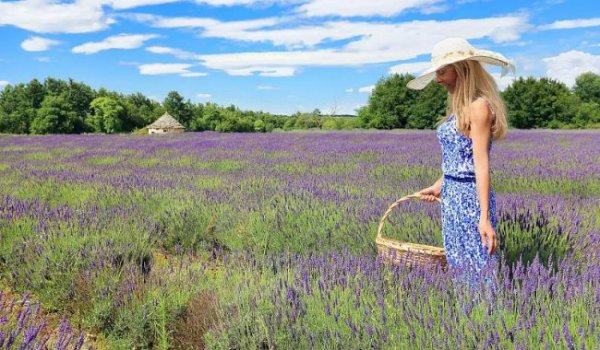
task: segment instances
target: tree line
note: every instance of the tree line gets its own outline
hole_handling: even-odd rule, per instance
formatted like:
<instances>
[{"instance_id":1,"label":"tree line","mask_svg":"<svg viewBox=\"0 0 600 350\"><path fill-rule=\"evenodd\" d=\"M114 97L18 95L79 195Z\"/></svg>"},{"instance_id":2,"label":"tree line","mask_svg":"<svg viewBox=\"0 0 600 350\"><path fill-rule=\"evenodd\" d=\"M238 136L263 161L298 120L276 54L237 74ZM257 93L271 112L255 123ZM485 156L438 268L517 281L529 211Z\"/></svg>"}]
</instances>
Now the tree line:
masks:
<instances>
[{"instance_id":1,"label":"tree line","mask_svg":"<svg viewBox=\"0 0 600 350\"><path fill-rule=\"evenodd\" d=\"M569 89L564 83L548 78L521 77L515 80L501 93L507 107L509 126L522 129L537 128L600 128L600 75L589 72L579 75L573 88ZM446 114L447 104L447 94L444 88L434 82L421 91L408 89L406 85L414 76L407 74L400 75L396 74L379 79L373 90L367 105L357 111L363 127L383 129L402 128L433 128L440 117Z\"/></svg>"},{"instance_id":2,"label":"tree line","mask_svg":"<svg viewBox=\"0 0 600 350\"><path fill-rule=\"evenodd\" d=\"M317 128L330 129L374 128L381 129L404 128L432 129L438 119L447 113L447 92L438 84L430 84L422 91L406 89L406 83L415 77L409 74L400 75L396 74L380 79L375 86L367 104L357 110L358 117L347 116L343 117L323 115L318 109L308 113L298 112L292 115L277 115L260 111L244 111L233 105L223 107L213 103L194 103L185 99L177 91L171 91L161 103L151 99L140 93L124 94L100 88L96 90L81 82L48 78L41 82L34 78L31 82L5 86L0 93L0 133L26 134L83 133L113 133L130 132L142 129L168 110L189 131L254 132L270 132L276 129L284 130ZM593 73L585 73L577 77L575 86L571 89L561 82L546 78L519 78L502 92L507 107L510 126L518 128L587 128L600 127L600 76Z\"/></svg>"},{"instance_id":3,"label":"tree line","mask_svg":"<svg viewBox=\"0 0 600 350\"><path fill-rule=\"evenodd\" d=\"M244 111L233 105L227 106L220 106L214 103L192 103L189 99L185 99L176 91L170 91L161 104L139 93L123 94L101 88L96 90L81 82L48 78L41 82L34 78L30 82L6 86L0 93L0 133L27 134L112 133L130 132L142 129L167 111L190 131L202 131L207 130L227 132L268 132L278 129L286 130L312 128L347 129L360 127L356 122L356 118L350 117L325 116L317 109L309 113L298 112L290 116L276 115L260 111Z\"/></svg>"}]
</instances>

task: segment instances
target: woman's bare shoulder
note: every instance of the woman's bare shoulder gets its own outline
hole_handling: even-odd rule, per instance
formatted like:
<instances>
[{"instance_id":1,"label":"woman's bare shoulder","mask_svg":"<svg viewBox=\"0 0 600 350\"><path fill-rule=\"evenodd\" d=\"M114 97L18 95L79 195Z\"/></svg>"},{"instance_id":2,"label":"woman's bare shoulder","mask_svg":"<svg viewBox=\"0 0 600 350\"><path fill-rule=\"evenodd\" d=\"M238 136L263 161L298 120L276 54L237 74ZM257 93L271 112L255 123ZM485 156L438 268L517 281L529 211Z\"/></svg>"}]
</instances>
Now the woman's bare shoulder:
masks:
<instances>
[{"instance_id":1,"label":"woman's bare shoulder","mask_svg":"<svg viewBox=\"0 0 600 350\"><path fill-rule=\"evenodd\" d=\"M489 129L491 126L493 121L493 117L490 111L489 105L487 101L483 98L479 98L469 104L469 119L471 130L480 130Z\"/></svg>"},{"instance_id":2,"label":"woman's bare shoulder","mask_svg":"<svg viewBox=\"0 0 600 350\"><path fill-rule=\"evenodd\" d=\"M481 97L470 103L469 108L468 106L469 111L470 119L471 124L480 125L484 125L491 124L492 120L492 116L490 112L490 107L488 101L484 98Z\"/></svg>"}]
</instances>

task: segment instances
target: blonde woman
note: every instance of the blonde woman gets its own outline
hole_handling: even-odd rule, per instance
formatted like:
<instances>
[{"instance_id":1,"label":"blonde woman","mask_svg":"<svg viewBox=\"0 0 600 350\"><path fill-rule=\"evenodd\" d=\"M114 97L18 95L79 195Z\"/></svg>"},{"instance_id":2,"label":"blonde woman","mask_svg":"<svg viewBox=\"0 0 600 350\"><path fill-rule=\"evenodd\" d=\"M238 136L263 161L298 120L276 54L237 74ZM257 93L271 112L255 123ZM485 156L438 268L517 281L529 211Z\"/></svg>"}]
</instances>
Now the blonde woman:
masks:
<instances>
[{"instance_id":1,"label":"blonde woman","mask_svg":"<svg viewBox=\"0 0 600 350\"><path fill-rule=\"evenodd\" d=\"M460 272L470 272L465 275L470 283L476 283L484 273L482 269L495 275L498 259L496 251L497 247L497 222L495 212L495 193L491 185L490 163L489 161L492 141L504 137L507 130L507 119L504 105L495 82L491 75L482 67L482 63L503 66L503 75L509 67L514 71L514 65L502 55L489 51L476 49L463 39L451 38L438 43L432 51L432 67L406 85L413 89L422 89L433 79L448 90L448 115L438 123L436 132L442 149L442 177L431 186L418 192L423 200L432 201L441 197L442 231L446 256L449 266L458 267ZM484 281L490 281L489 275L485 275Z\"/></svg>"}]
</instances>

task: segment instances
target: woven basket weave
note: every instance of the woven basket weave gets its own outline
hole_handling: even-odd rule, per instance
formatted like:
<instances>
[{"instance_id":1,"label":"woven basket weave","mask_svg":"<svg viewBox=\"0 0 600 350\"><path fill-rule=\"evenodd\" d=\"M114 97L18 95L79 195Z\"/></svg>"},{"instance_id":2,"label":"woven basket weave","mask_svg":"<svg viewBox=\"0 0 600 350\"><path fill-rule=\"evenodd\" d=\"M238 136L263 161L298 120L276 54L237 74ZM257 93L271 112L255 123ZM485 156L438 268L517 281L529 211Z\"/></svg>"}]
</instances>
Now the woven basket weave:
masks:
<instances>
[{"instance_id":1,"label":"woven basket weave","mask_svg":"<svg viewBox=\"0 0 600 350\"><path fill-rule=\"evenodd\" d=\"M414 194L405 196L390 205L380 220L377 231L376 243L378 252L385 262L395 264L404 264L410 267L418 265L433 269L440 267L445 270L447 266L447 262L444 250L444 248L395 240L389 238L383 237L382 230L386 219L395 207L407 200L414 198L420 198L420 194ZM437 197L437 201L441 203L441 200Z\"/></svg>"}]
</instances>

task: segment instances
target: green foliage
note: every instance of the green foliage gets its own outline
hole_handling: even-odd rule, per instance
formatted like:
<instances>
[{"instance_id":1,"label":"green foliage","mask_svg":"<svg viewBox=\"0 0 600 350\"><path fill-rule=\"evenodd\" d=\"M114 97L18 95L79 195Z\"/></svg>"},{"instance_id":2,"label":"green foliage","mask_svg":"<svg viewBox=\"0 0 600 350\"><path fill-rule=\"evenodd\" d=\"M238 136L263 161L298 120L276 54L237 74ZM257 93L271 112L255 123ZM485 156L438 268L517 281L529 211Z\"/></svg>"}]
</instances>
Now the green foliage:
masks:
<instances>
[{"instance_id":1,"label":"green foliage","mask_svg":"<svg viewBox=\"0 0 600 350\"><path fill-rule=\"evenodd\" d=\"M37 111L36 116L31 125L31 132L35 134L40 134L59 133L63 134L72 133L77 133L83 131L83 121L73 109L65 95L61 94L62 95L49 95L45 97L40 108Z\"/></svg>"},{"instance_id":2,"label":"green foliage","mask_svg":"<svg viewBox=\"0 0 600 350\"><path fill-rule=\"evenodd\" d=\"M295 117L295 122L293 128L296 129L301 129L320 128L322 125L322 120L321 115L319 110L316 110L309 114L298 112L294 115Z\"/></svg>"},{"instance_id":3,"label":"green foliage","mask_svg":"<svg viewBox=\"0 0 600 350\"><path fill-rule=\"evenodd\" d=\"M92 101L91 106L93 110L93 116L88 119L96 132L113 133L123 131L123 121L125 117L126 110L119 100L114 99L110 97L98 97Z\"/></svg>"},{"instance_id":4,"label":"green foliage","mask_svg":"<svg viewBox=\"0 0 600 350\"><path fill-rule=\"evenodd\" d=\"M18 84L14 86L9 85L4 88L0 94L0 131L12 133L28 133L32 121L35 117L36 109L40 107L41 103L39 90L40 84L34 79L34 88L30 89L24 84ZM43 100L43 87L41 87L41 97Z\"/></svg>"},{"instance_id":5,"label":"green foliage","mask_svg":"<svg viewBox=\"0 0 600 350\"><path fill-rule=\"evenodd\" d=\"M259 119L254 122L254 131L259 132L264 132L265 130L265 124L263 121Z\"/></svg>"},{"instance_id":6,"label":"green foliage","mask_svg":"<svg viewBox=\"0 0 600 350\"><path fill-rule=\"evenodd\" d=\"M503 93L508 111L509 125L518 128L583 128L591 126L598 117L598 113L594 109L593 101L595 80L592 73L585 73L578 78L579 82L576 87L576 94L572 93L565 84L548 78L537 79L532 77L516 79ZM585 98L588 102L582 102Z\"/></svg>"},{"instance_id":7,"label":"green foliage","mask_svg":"<svg viewBox=\"0 0 600 350\"><path fill-rule=\"evenodd\" d=\"M192 120L194 117L193 106L190 101L184 101L184 99L179 93L175 91L170 91L163 102L164 108L185 127L189 128Z\"/></svg>"},{"instance_id":8,"label":"green foliage","mask_svg":"<svg viewBox=\"0 0 600 350\"><path fill-rule=\"evenodd\" d=\"M407 128L428 129L433 128L441 116L445 115L447 107L447 93L445 89L438 84L431 83L417 94L417 97L409 110L409 116L407 122Z\"/></svg>"},{"instance_id":9,"label":"green foliage","mask_svg":"<svg viewBox=\"0 0 600 350\"><path fill-rule=\"evenodd\" d=\"M395 74L386 78L380 79L375 86L367 106L363 107L358 111L359 119L364 127L381 129L404 128L433 128L437 120L444 115L446 108L446 92L442 87L436 84L429 84L423 91L411 90L405 85L414 77L409 74L401 75Z\"/></svg>"},{"instance_id":10,"label":"green foliage","mask_svg":"<svg viewBox=\"0 0 600 350\"><path fill-rule=\"evenodd\" d=\"M324 117L321 127L323 129L331 129L344 130L360 128L361 124L359 118L353 117Z\"/></svg>"},{"instance_id":11,"label":"green foliage","mask_svg":"<svg viewBox=\"0 0 600 350\"><path fill-rule=\"evenodd\" d=\"M5 86L0 92L0 133L28 134L100 132L105 133L131 132L141 130L167 111L190 131L249 132L270 132L274 130L317 129L337 130L363 128L391 129L396 128L412 128L423 129L434 128L437 121L445 114L447 103L446 90L437 84L430 84L422 91L410 90L405 85L413 76L395 74L388 77L382 77L376 84L367 104L356 111L358 116L325 115L318 109L308 112L297 112L290 116L275 115L259 111L243 111L234 105L220 106L213 103L194 104L175 91L169 92L162 104L150 99L139 92L127 95L101 88L96 91L84 83L48 78L42 83L34 78L31 82ZM600 105L600 78L595 73L584 73L577 78L573 93L564 84L548 79L520 78L503 93L508 107L510 125L519 128L583 128L598 127L599 119L596 106Z\"/></svg>"},{"instance_id":12,"label":"green foliage","mask_svg":"<svg viewBox=\"0 0 600 350\"><path fill-rule=\"evenodd\" d=\"M135 93L125 97L124 105L125 105L127 112L127 118L124 122L124 130L128 131L151 124L157 116L164 114L165 110L159 103L148 98L140 93Z\"/></svg>"},{"instance_id":13,"label":"green foliage","mask_svg":"<svg viewBox=\"0 0 600 350\"><path fill-rule=\"evenodd\" d=\"M585 102L580 104L574 117L573 122L577 127L586 127L600 124L600 103L592 102Z\"/></svg>"},{"instance_id":14,"label":"green foliage","mask_svg":"<svg viewBox=\"0 0 600 350\"><path fill-rule=\"evenodd\" d=\"M584 102L594 102L600 105L600 76L591 72L587 72L580 75L576 78L576 83L574 89L575 94Z\"/></svg>"},{"instance_id":15,"label":"green foliage","mask_svg":"<svg viewBox=\"0 0 600 350\"><path fill-rule=\"evenodd\" d=\"M406 126L410 109L416 98L417 94L415 90L407 89L406 84L415 77L409 74L403 75L394 74L386 78L381 78L374 87L367 106L359 111L359 116L365 127L383 129L402 128Z\"/></svg>"}]
</instances>

